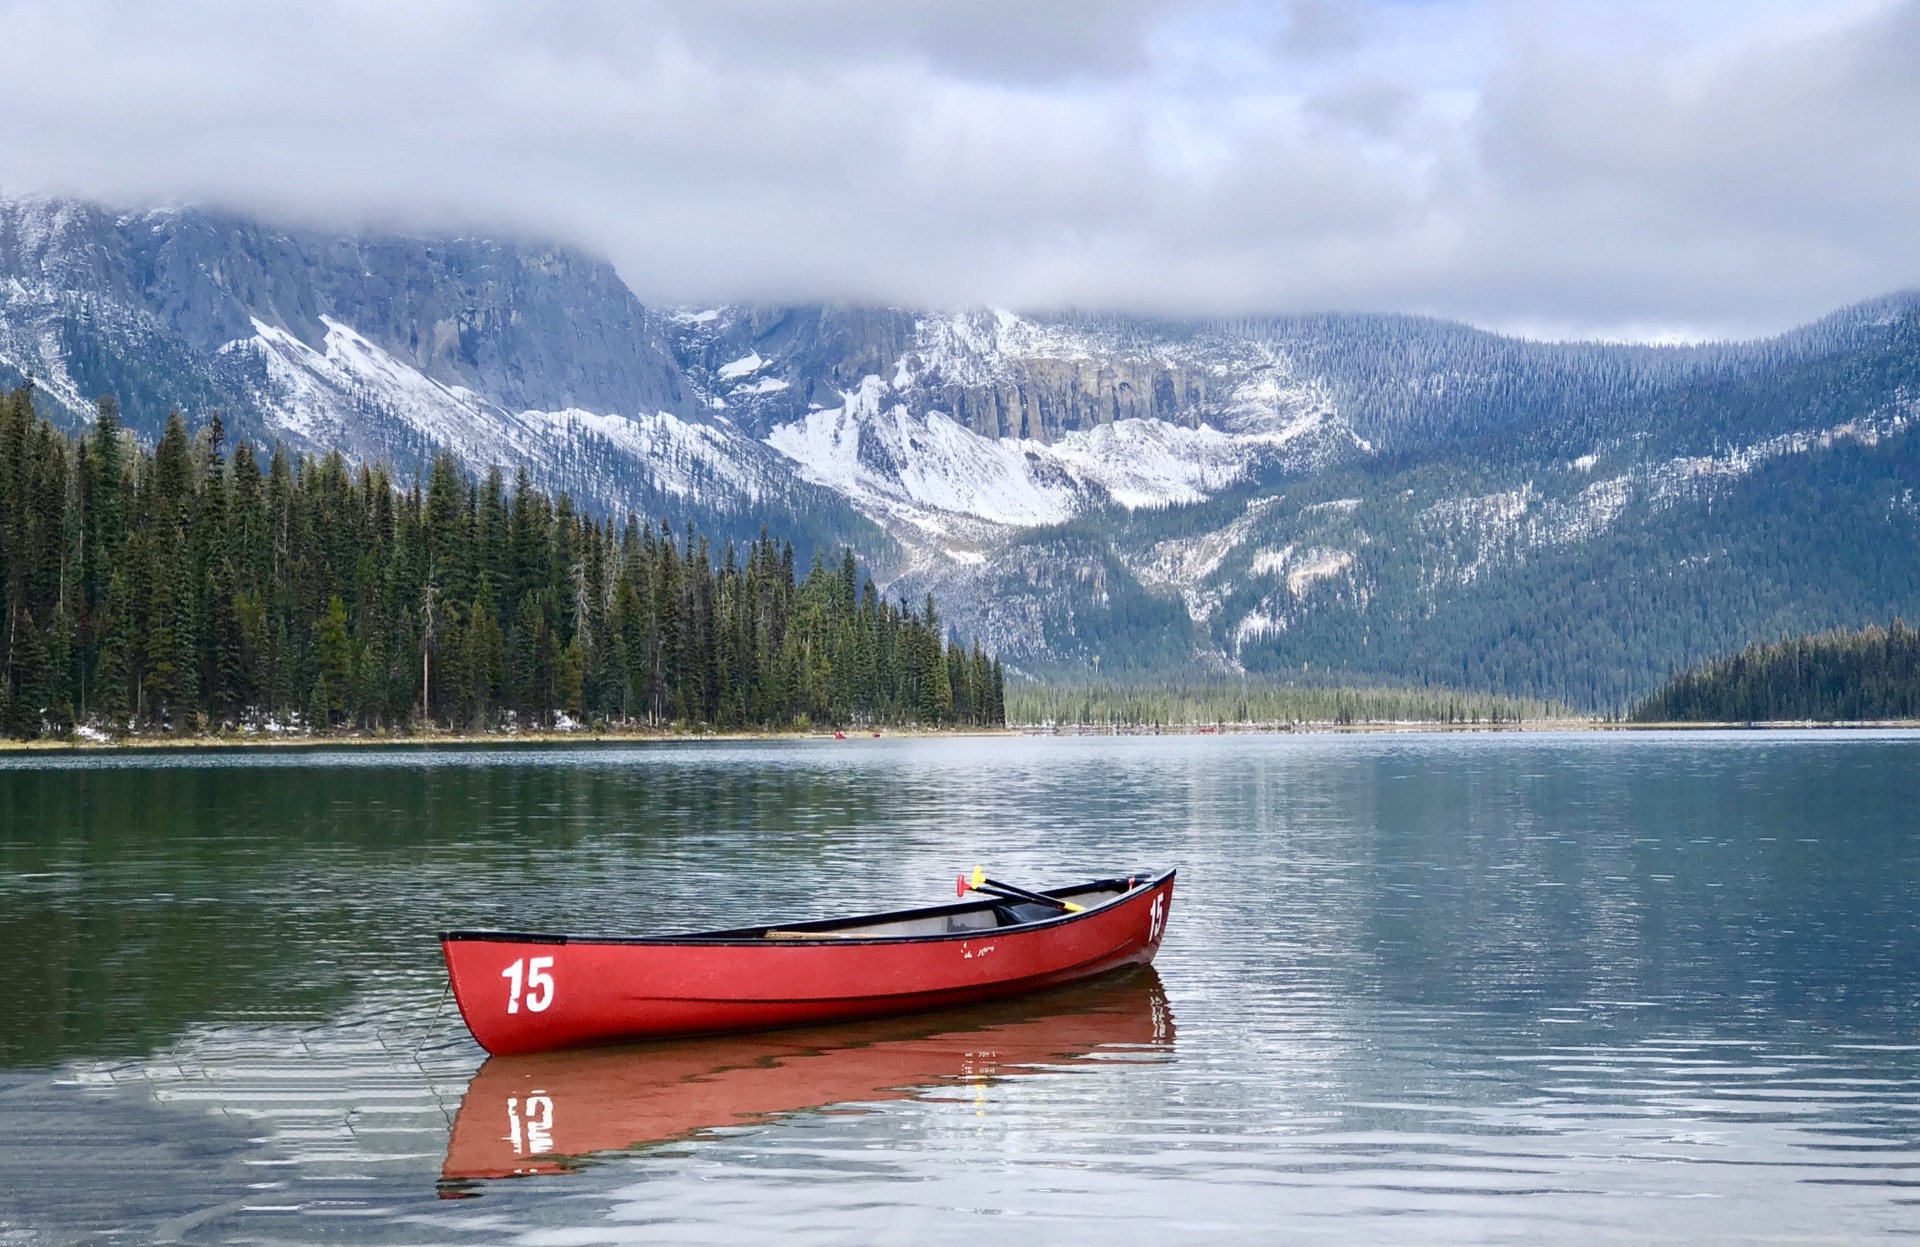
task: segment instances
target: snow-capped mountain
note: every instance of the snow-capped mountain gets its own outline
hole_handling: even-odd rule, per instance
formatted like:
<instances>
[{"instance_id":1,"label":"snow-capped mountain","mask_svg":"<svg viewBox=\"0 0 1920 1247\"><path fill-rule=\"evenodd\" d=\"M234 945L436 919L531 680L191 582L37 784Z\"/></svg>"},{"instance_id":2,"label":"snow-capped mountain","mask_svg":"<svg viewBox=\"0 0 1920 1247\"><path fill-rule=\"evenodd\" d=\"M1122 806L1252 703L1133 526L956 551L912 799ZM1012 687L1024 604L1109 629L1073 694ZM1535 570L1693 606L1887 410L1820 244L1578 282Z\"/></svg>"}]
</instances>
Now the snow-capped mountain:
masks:
<instances>
[{"instance_id":1,"label":"snow-capped mountain","mask_svg":"<svg viewBox=\"0 0 1920 1247\"><path fill-rule=\"evenodd\" d=\"M525 469L534 481L605 513L691 518L721 535L748 535L764 521L791 531L804 543L854 541L884 557L892 544L836 495L805 483L782 456L695 403L654 313L639 303L607 264L562 249L480 239L363 238L278 230L228 215L191 210L118 213L90 204L42 200L0 203L0 382L32 376L45 406L71 423L89 419L98 394L115 394L132 429L151 438L174 408L199 421L217 409L237 434L298 453L341 452L413 471L441 451L457 454L473 471Z\"/></svg>"},{"instance_id":2,"label":"snow-capped mountain","mask_svg":"<svg viewBox=\"0 0 1920 1247\"><path fill-rule=\"evenodd\" d=\"M254 319L255 335L224 344L217 354L236 376L252 380L248 391L273 435L301 449L346 448L362 458L407 459L409 450L450 451L468 465L512 465L551 488L565 489L597 510L617 514L637 507L636 492L721 509L749 509L779 495L786 475L766 448L728 428L683 419L669 412L609 413L578 409L512 411L465 387L438 382L389 354L346 325L322 315L326 335L317 349L281 328Z\"/></svg>"},{"instance_id":3,"label":"snow-capped mountain","mask_svg":"<svg viewBox=\"0 0 1920 1247\"><path fill-rule=\"evenodd\" d=\"M773 527L807 551L853 544L892 594L937 593L947 618L1028 670L1236 671L1438 681L1613 706L1678 666L1767 633L1920 614L1920 430L1920 317L1913 295L1866 303L1769 342L1678 348L1526 342L1414 316L1321 316L1175 322L1123 316L843 307L647 308L605 263L560 247L479 238L429 239L279 229L229 214L194 209L125 213L79 202L0 201L0 384L33 377L44 411L73 426L110 392L137 433L152 438L172 408L294 452L386 460L407 474L441 451L569 491L592 511L694 521L721 538Z\"/></svg>"},{"instance_id":4,"label":"snow-capped mountain","mask_svg":"<svg viewBox=\"0 0 1920 1247\"><path fill-rule=\"evenodd\" d=\"M789 458L803 479L835 491L897 537L905 557L897 572L938 582L957 600L977 597L966 581L1017 533L1112 509L1151 510L1194 504L1265 471L1311 472L1370 450L1337 411L1323 382L1294 375L1291 358L1273 347L1220 333L1197 341L1129 340L1115 328L1034 319L999 309L941 314L835 309L795 310L768 323L764 308L727 308L675 314L671 336L699 401Z\"/></svg>"},{"instance_id":5,"label":"snow-capped mountain","mask_svg":"<svg viewBox=\"0 0 1920 1247\"><path fill-rule=\"evenodd\" d=\"M677 314L668 334L698 401L790 457L802 478L835 490L899 539L901 592L935 591L956 621L1024 664L1326 672L1469 683L1615 705L1679 665L1735 647L1755 631L1861 622L1920 604L1920 579L1881 567L1844 595L1849 538L1806 538L1824 552L1790 580L1748 585L1717 519L1775 503L1771 475L1820 472L1854 450L1896 463L1908 442L1910 394L1888 378L1911 362L1912 295L1863 304L1776 340L1685 349L1518 341L1451 324L1400 317L1301 317L1187 324L1092 316L832 308L719 308ZM1692 612L1696 626L1610 637L1612 676L1578 666L1567 652L1591 621L1544 623L1608 578L1605 599L1671 581L1679 598L1720 578L1727 610L1671 601L1657 610ZM1896 544L1911 521L1911 494L1885 486L1874 504ZM1552 575L1572 578L1529 608L1540 623L1513 620L1515 586ZM1826 400L1795 403L1778 395L1816 384ZM1518 645L1525 658L1484 658Z\"/></svg>"},{"instance_id":6,"label":"snow-capped mountain","mask_svg":"<svg viewBox=\"0 0 1920 1247\"><path fill-rule=\"evenodd\" d=\"M766 442L792 459L806 478L839 491L876 518L903 523L938 543L968 519L1007 529L1062 523L1090 508L1148 509L1196 503L1270 465L1308 472L1369 448L1338 415L1323 386L1293 378L1284 355L1236 342L1210 354L1158 348L1128 356L1112 341L996 311L920 318L889 376L867 373L832 406L811 402L805 414L767 428ZM721 402L785 393L793 387L784 377L764 376L752 386L736 385ZM717 370L725 380L772 368L756 351Z\"/></svg>"}]
</instances>

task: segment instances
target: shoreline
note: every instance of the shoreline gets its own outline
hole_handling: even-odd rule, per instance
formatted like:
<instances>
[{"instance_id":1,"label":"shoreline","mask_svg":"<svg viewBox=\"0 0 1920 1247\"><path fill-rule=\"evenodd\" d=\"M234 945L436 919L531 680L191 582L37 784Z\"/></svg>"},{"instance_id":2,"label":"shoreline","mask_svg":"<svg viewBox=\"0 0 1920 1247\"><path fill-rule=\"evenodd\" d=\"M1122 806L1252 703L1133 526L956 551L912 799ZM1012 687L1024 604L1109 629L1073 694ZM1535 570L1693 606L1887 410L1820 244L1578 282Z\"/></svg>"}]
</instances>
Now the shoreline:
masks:
<instances>
[{"instance_id":1,"label":"shoreline","mask_svg":"<svg viewBox=\"0 0 1920 1247\"><path fill-rule=\"evenodd\" d=\"M1757 731L1863 731L1920 730L1920 719L1849 721L1800 720L1701 722L1688 721L1650 722L1569 718L1563 719L1461 722L1417 721L1336 723L1332 722L1204 725L1024 725L1007 731L1026 736L1278 735L1295 734L1337 734L1554 732Z\"/></svg>"},{"instance_id":2,"label":"shoreline","mask_svg":"<svg viewBox=\"0 0 1920 1247\"><path fill-rule=\"evenodd\" d=\"M693 732L661 729L612 731L562 730L505 733L309 734L135 735L106 739L28 740L0 739L0 754L36 753L240 752L286 750L449 748L495 747L513 749L533 747L795 740L835 740L833 730ZM895 726L876 732L872 729L845 730L847 741L877 736L918 738L1018 735L1014 729L921 729Z\"/></svg>"},{"instance_id":3,"label":"shoreline","mask_svg":"<svg viewBox=\"0 0 1920 1247\"><path fill-rule=\"evenodd\" d=\"M347 749L515 749L686 743L735 743L761 741L848 741L877 738L1104 737L1235 735L1362 735L1439 733L1708 732L1757 731L1920 731L1920 720L1639 723L1593 719L1450 722L1433 721L1184 724L1180 725L1024 724L1004 728L920 729L908 727L850 730L842 738L823 730L698 732L674 731L563 731L467 734L460 733L221 736L133 736L103 740L0 740L0 755L304 751Z\"/></svg>"}]
</instances>

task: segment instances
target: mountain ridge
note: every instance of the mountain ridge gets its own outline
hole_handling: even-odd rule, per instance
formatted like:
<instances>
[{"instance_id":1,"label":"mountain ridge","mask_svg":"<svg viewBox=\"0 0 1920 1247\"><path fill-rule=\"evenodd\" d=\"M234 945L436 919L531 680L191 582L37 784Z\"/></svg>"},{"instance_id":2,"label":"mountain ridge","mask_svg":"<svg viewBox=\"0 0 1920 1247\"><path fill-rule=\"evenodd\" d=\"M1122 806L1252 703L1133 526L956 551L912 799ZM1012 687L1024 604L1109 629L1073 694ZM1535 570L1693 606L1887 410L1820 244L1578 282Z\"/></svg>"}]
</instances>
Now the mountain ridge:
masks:
<instances>
[{"instance_id":1,"label":"mountain ridge","mask_svg":"<svg viewBox=\"0 0 1920 1247\"><path fill-rule=\"evenodd\" d=\"M667 308L644 305L603 260L545 244L288 231L212 209L119 214L93 204L0 201L0 382L31 373L68 424L85 421L93 395L111 391L149 441L175 406L198 421L217 408L240 437L422 470L435 453L455 452L476 472L496 463L600 510L688 518L720 536L746 537L763 524L796 534L804 551L854 545L892 596L939 593L947 618L1029 671L1346 673L1351 679L1413 679L1610 707L1699 655L1697 646L1804 614L1809 627L1854 626L1916 605L1910 576L1854 558L1862 544L1912 548L1907 468L1916 294L1871 299L1770 339L1682 347L1529 341L1429 317L1343 314L1174 320L1080 311L1041 314L818 305ZM1856 532L1804 534L1810 520L1785 514L1797 563L1778 592L1753 579L1765 553L1727 526L1733 513L1774 514L1754 490L1829 492L1838 510L1880 517ZM1597 601L1663 613L1513 645L1536 621L1546 570L1605 588ZM1714 550L1738 564L1734 576L1694 578L1738 606L1640 590ZM1823 588L1821 566L1859 569L1853 596ZM1715 622L1678 632L1660 620L1688 614ZM1618 681L1591 675L1601 661L1621 665Z\"/></svg>"}]
</instances>

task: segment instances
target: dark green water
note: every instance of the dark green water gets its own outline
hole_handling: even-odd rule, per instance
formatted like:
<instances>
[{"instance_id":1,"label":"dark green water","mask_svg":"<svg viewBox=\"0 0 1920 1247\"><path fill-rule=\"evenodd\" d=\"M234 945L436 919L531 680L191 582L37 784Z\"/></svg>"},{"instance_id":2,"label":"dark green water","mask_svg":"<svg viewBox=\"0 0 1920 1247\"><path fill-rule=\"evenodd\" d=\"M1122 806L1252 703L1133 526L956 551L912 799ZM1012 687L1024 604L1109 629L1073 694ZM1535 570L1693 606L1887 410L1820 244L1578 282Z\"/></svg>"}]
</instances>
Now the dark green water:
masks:
<instances>
[{"instance_id":1,"label":"dark green water","mask_svg":"<svg viewBox=\"0 0 1920 1247\"><path fill-rule=\"evenodd\" d=\"M466 751L6 760L0 768L0 1243L301 1241L599 1243L1079 1241L1133 1242L1850 1242L1920 1233L1920 736L1758 734L859 741L490 754ZM633 1050L607 1077L668 1087L634 1110L685 1109L716 1089L734 1097L720 1113L698 1106L670 1141L597 1156L569 1174L440 1183L451 1127L482 1057L448 1007L433 932L448 925L609 930L707 927L941 899L976 860L1038 883L1170 862L1183 872L1158 980L1112 988L1124 1017L1083 1027L1071 999L952 1016L880 1037L851 1031L726 1052ZM998 1039L992 1067L887 1062L934 1030ZM850 1082L802 1076L866 1061ZM682 1058L715 1070L674 1082Z\"/></svg>"}]
</instances>

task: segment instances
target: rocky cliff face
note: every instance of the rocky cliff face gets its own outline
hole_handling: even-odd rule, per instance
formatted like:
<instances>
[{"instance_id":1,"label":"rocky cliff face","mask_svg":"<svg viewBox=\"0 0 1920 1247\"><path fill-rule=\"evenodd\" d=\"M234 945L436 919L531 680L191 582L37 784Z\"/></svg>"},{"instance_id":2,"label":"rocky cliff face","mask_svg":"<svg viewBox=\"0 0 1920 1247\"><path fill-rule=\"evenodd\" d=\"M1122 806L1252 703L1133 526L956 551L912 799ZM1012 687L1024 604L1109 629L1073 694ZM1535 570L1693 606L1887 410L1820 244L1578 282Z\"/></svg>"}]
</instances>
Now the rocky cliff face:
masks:
<instances>
[{"instance_id":1,"label":"rocky cliff face","mask_svg":"<svg viewBox=\"0 0 1920 1247\"><path fill-rule=\"evenodd\" d=\"M223 212L181 211L116 214L98 206L62 201L0 203L0 274L11 280L5 307L10 362L17 371L33 368L59 399L88 400L106 388L118 392L137 424L202 395L179 395L182 365L198 361L206 371L225 346L255 337L259 321L323 352L329 321L342 324L434 383L466 389L509 410L686 411L687 388L654 320L606 263L561 249L476 239L366 238L270 228ZM157 347L171 367L153 365Z\"/></svg>"},{"instance_id":2,"label":"rocky cliff face","mask_svg":"<svg viewBox=\"0 0 1920 1247\"><path fill-rule=\"evenodd\" d=\"M711 407L738 411L736 418L761 435L809 410L837 406L870 375L889 383L914 418L938 412L980 436L1053 442L1065 435L1128 420L1150 419L1187 427L1231 423L1249 401L1248 386L1292 381L1289 357L1224 332L1190 341L1139 333L1139 323L1033 318L993 309L940 314L893 309L732 307L680 313L669 325L676 355Z\"/></svg>"},{"instance_id":3,"label":"rocky cliff face","mask_svg":"<svg viewBox=\"0 0 1920 1247\"><path fill-rule=\"evenodd\" d=\"M439 451L456 452L473 470L525 468L543 487L569 491L596 510L698 521L717 535L750 535L764 522L793 533L803 546L855 540L884 558L892 543L840 499L797 478L780 454L711 415L694 395L656 315L637 300L606 262L560 248L498 240L363 237L274 228L223 212L184 210L124 214L81 202L36 200L0 203L0 382L34 378L47 411L73 424L90 418L96 396L114 394L136 434L155 437L172 409L199 423L217 409L236 435L310 454L336 450L413 472Z\"/></svg>"}]
</instances>

